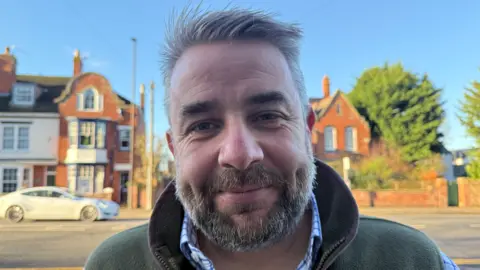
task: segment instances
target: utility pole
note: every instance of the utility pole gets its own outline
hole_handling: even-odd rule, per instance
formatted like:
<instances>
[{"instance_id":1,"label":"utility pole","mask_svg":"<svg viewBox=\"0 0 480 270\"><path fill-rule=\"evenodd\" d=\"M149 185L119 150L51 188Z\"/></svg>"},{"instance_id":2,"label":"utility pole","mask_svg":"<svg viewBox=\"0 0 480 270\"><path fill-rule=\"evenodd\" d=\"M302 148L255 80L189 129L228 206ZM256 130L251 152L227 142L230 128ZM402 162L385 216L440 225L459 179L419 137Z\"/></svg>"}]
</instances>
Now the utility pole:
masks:
<instances>
[{"instance_id":1,"label":"utility pole","mask_svg":"<svg viewBox=\"0 0 480 270\"><path fill-rule=\"evenodd\" d=\"M130 131L130 164L131 166L129 176L129 189L127 195L127 199L128 207L130 210L133 206L133 191L134 169L134 160L135 138L135 133L134 135L135 127L135 107L136 85L136 64L137 42L136 38L131 38L133 47L133 51L132 74L132 98L131 102L130 121L131 128Z\"/></svg>"},{"instance_id":2,"label":"utility pole","mask_svg":"<svg viewBox=\"0 0 480 270\"><path fill-rule=\"evenodd\" d=\"M155 170L154 165L154 150L155 146L154 145L154 91L155 85L153 80L150 85L150 119L149 142L150 140L149 162L147 180L146 187L147 205L146 209L151 211L153 204L153 183Z\"/></svg>"}]
</instances>

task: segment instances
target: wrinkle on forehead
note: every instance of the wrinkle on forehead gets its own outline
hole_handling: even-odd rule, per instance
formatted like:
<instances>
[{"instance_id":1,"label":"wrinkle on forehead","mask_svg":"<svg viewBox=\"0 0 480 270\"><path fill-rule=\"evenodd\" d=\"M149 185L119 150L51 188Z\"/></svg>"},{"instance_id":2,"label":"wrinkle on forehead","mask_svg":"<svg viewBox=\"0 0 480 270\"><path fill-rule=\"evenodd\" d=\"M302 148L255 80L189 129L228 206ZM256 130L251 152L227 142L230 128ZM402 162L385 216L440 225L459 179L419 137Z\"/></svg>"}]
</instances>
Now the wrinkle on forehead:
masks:
<instances>
[{"instance_id":1,"label":"wrinkle on forehead","mask_svg":"<svg viewBox=\"0 0 480 270\"><path fill-rule=\"evenodd\" d=\"M172 110L179 108L172 103L183 103L180 101L194 100L202 96L210 96L209 91L213 95L218 95L218 89L245 88L273 88L291 89L293 91L286 91L286 94L292 97L294 103L297 95L293 93L295 88L291 73L285 58L277 48L267 43L255 42L245 42L223 43L197 45L187 50L178 61L172 74L171 93ZM268 86L266 85L275 83L280 85ZM237 95L241 95L242 90Z\"/></svg>"}]
</instances>

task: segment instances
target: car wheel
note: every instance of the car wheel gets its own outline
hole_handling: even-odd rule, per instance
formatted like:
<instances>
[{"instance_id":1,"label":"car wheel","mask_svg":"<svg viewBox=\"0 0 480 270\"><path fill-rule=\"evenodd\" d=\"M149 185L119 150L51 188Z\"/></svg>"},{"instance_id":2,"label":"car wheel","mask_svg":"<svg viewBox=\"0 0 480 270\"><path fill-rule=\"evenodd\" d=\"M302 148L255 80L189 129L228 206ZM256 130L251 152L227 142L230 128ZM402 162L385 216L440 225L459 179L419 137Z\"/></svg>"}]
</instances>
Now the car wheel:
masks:
<instances>
[{"instance_id":1,"label":"car wheel","mask_svg":"<svg viewBox=\"0 0 480 270\"><path fill-rule=\"evenodd\" d=\"M80 220L83 221L87 221L92 222L96 220L98 216L97 209L93 206L85 206L81 211L80 216Z\"/></svg>"},{"instance_id":2,"label":"car wheel","mask_svg":"<svg viewBox=\"0 0 480 270\"><path fill-rule=\"evenodd\" d=\"M9 221L14 223L18 223L22 221L24 218L24 213L23 209L19 206L17 205L13 205L8 208L6 212L6 216L5 218Z\"/></svg>"}]
</instances>

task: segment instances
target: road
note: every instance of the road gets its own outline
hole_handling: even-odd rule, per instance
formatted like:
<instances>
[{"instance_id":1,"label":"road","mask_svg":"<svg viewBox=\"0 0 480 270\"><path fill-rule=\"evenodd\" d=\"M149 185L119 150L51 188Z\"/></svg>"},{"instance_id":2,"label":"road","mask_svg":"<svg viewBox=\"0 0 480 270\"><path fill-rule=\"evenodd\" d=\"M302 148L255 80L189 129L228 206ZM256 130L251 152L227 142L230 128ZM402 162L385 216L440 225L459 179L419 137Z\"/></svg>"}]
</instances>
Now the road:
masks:
<instances>
[{"instance_id":1,"label":"road","mask_svg":"<svg viewBox=\"0 0 480 270\"><path fill-rule=\"evenodd\" d=\"M480 214L400 214L387 214L383 213L375 215L376 216L406 224L418 229L424 232L435 241L442 251L454 260L457 264L462 265L462 269L480 269Z\"/></svg>"},{"instance_id":2,"label":"road","mask_svg":"<svg viewBox=\"0 0 480 270\"><path fill-rule=\"evenodd\" d=\"M135 220L124 220L90 223L68 222L30 222L16 225L0 222L0 268L29 267L75 267L82 266L89 253L104 239L120 231L145 223L148 220L139 219ZM383 213L379 216L403 223L422 230L433 239L445 253L462 265L462 269L480 269L480 219L480 215L462 214L432 214L426 215L404 214L387 214Z\"/></svg>"},{"instance_id":3,"label":"road","mask_svg":"<svg viewBox=\"0 0 480 270\"><path fill-rule=\"evenodd\" d=\"M30 222L18 224L9 224L4 222L0 222L0 268L33 267L75 267L82 266L90 252L105 239L116 233L135 226L146 223L147 220L138 219L136 220L128 220L106 221L91 223L84 223L72 221L64 222Z\"/></svg>"}]
</instances>

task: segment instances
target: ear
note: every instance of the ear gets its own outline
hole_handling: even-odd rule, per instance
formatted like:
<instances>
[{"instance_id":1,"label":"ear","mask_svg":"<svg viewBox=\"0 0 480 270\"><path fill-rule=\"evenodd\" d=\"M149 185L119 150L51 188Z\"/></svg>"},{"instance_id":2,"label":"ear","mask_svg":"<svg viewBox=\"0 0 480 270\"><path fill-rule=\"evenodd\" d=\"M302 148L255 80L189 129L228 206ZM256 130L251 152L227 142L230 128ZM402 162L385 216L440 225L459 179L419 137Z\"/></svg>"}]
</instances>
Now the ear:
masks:
<instances>
[{"instance_id":1,"label":"ear","mask_svg":"<svg viewBox=\"0 0 480 270\"><path fill-rule=\"evenodd\" d=\"M169 129L166 133L166 138L168 146L169 149L173 156L174 154L174 148L172 134L171 130Z\"/></svg>"},{"instance_id":2,"label":"ear","mask_svg":"<svg viewBox=\"0 0 480 270\"><path fill-rule=\"evenodd\" d=\"M311 106L312 105L309 105L307 113L307 118L306 120L308 131L311 133L313 129L316 119L315 113L314 112Z\"/></svg>"}]
</instances>

